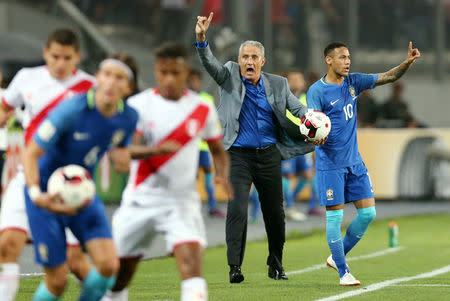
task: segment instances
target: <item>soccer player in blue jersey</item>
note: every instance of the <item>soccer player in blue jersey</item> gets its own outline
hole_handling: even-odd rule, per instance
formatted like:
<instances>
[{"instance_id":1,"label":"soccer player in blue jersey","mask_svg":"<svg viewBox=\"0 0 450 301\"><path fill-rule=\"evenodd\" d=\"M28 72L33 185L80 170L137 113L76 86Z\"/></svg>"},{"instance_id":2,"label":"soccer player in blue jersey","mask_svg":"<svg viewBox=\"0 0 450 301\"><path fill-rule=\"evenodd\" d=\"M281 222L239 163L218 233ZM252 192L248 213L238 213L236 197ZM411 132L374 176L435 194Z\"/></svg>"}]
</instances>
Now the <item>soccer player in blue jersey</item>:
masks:
<instances>
[{"instance_id":1,"label":"soccer player in blue jersey","mask_svg":"<svg viewBox=\"0 0 450 301\"><path fill-rule=\"evenodd\" d=\"M35 248L36 261L44 266L46 277L34 294L33 301L60 300L67 282L66 243L64 228L69 227L90 256L94 266L84 280L79 300L99 300L114 283L119 266L119 261L102 201L96 196L87 207L77 210L60 203L57 195L51 195L45 192L48 180L53 171L62 166L76 164L83 166L92 174L94 167L105 152L111 149L111 156L118 170L123 171L128 169L130 158L127 147L135 130L138 117L137 112L121 100L132 92L136 73L134 61L126 55L119 55L103 61L96 75L98 85L96 89L66 101L57 107L40 126L32 141L26 147L23 159L23 163L27 187L25 191L26 207Z\"/></svg>"},{"instance_id":2,"label":"soccer player in blue jersey","mask_svg":"<svg viewBox=\"0 0 450 301\"><path fill-rule=\"evenodd\" d=\"M396 81L404 74L420 55L419 49L412 49L412 42L409 43L408 56L401 64L384 73L372 74L350 73L350 55L348 47L342 43L335 42L328 45L323 52L328 69L327 73L309 88L307 95L308 107L319 110L328 115L331 121L332 128L327 141L324 145L316 147L317 186L320 204L326 206L326 227L327 239L331 253L327 260L327 265L336 269L339 273L341 285L358 285L361 283L351 274L346 262L345 255L351 250L362 237L376 215L374 194L367 169L358 151L356 131L357 127L356 114L357 96L364 90ZM343 240L340 231L345 202L352 202L357 210L357 215L348 228Z\"/></svg>"}]
</instances>

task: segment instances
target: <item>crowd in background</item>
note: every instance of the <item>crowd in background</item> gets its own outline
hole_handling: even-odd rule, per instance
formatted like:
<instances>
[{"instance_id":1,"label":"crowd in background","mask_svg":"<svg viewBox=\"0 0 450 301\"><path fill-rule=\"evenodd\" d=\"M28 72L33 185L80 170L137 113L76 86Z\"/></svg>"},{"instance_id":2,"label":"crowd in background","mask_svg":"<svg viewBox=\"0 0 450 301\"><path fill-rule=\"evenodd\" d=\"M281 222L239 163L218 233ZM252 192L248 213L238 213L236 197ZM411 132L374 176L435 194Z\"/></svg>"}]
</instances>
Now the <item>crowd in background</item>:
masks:
<instances>
[{"instance_id":1,"label":"crowd in background","mask_svg":"<svg viewBox=\"0 0 450 301\"><path fill-rule=\"evenodd\" d=\"M349 2L340 0L278 0L271 2L271 19L273 26L274 54L277 65L288 66L296 65L304 69L308 67L309 51L307 46L315 34L326 34L328 39L348 42ZM357 27L359 47L369 49L399 49L405 44L407 37L413 36L417 47L424 50L430 50L433 44L434 1L428 0L398 1L382 0L377 1L359 0L357 13L359 17ZM171 40L175 37L181 37L185 31L187 21L200 0L71 0L90 20L97 24L120 26L137 29L152 35L154 44L166 39ZM247 0L239 3L247 13L250 32L246 28L242 34L246 34L257 40L263 41L264 0ZM205 0L199 14L206 16L208 12L214 12L213 27L219 28L232 27L233 19L233 1L217 0ZM47 10L55 9L55 0L20 0ZM450 0L442 0L442 4L447 31L450 31ZM450 45L450 39L447 39L447 46ZM212 35L219 30L212 30Z\"/></svg>"}]
</instances>

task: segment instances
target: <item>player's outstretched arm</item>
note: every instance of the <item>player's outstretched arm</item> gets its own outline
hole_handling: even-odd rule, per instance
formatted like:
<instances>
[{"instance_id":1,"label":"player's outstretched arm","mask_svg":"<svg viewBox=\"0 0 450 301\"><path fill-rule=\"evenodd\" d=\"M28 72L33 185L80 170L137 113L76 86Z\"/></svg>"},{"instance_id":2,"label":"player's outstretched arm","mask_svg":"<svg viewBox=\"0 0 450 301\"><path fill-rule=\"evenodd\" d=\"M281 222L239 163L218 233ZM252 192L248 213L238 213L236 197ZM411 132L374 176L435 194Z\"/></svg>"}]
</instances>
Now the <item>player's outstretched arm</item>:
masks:
<instances>
[{"instance_id":1,"label":"player's outstretched arm","mask_svg":"<svg viewBox=\"0 0 450 301\"><path fill-rule=\"evenodd\" d=\"M215 167L215 177L214 182L221 185L227 195L229 200L232 200L234 197L234 193L230 182L229 181L229 176L230 164L228 155L224 149L221 140L217 141L209 142L208 143Z\"/></svg>"},{"instance_id":2,"label":"player's outstretched arm","mask_svg":"<svg viewBox=\"0 0 450 301\"><path fill-rule=\"evenodd\" d=\"M129 151L132 159L143 159L148 158L152 156L159 155L163 155L175 152L179 150L181 146L178 142L170 140L164 142L153 147L148 146L144 145L143 140L143 135L136 133L133 138L133 143L129 147Z\"/></svg>"},{"instance_id":3,"label":"player's outstretched arm","mask_svg":"<svg viewBox=\"0 0 450 301\"><path fill-rule=\"evenodd\" d=\"M38 145L35 141L31 140L25 149L22 159L23 168L24 168L25 177L29 195L32 201L38 206L58 214L72 215L76 213L76 209L63 204L59 200L59 196L41 192L39 182L40 180L38 164L38 160L46 151Z\"/></svg>"},{"instance_id":4,"label":"player's outstretched arm","mask_svg":"<svg viewBox=\"0 0 450 301\"><path fill-rule=\"evenodd\" d=\"M383 73L380 73L376 82L376 86L385 85L383 84L391 83L397 80L404 75L409 68L420 56L420 51L416 48L412 49L412 42L409 42L408 55L404 62L388 71Z\"/></svg>"}]
</instances>

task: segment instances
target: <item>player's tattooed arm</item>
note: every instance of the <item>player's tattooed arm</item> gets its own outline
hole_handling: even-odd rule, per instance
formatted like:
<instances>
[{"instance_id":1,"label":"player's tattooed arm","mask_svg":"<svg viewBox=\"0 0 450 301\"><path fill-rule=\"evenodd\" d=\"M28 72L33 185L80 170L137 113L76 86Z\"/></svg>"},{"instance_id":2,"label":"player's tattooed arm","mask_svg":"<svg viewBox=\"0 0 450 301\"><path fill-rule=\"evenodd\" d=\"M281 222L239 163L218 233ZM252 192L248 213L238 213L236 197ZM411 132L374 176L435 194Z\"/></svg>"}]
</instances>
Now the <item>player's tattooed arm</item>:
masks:
<instances>
[{"instance_id":1,"label":"player's tattooed arm","mask_svg":"<svg viewBox=\"0 0 450 301\"><path fill-rule=\"evenodd\" d=\"M376 84L376 86L385 85L383 84L391 83L397 80L404 75L409 68L416 60L416 59L420 57L420 51L416 48L412 49L412 42L409 43L408 52L408 57L399 65L386 72L382 73L379 74Z\"/></svg>"}]
</instances>

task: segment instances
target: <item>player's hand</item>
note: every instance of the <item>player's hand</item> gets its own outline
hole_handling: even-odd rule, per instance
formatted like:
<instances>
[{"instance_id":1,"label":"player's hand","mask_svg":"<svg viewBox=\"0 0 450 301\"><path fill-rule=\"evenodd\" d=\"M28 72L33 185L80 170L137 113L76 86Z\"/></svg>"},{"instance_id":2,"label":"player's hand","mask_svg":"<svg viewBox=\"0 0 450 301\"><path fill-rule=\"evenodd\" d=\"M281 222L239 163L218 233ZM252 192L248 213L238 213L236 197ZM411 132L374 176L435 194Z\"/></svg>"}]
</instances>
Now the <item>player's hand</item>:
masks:
<instances>
[{"instance_id":1,"label":"player's hand","mask_svg":"<svg viewBox=\"0 0 450 301\"><path fill-rule=\"evenodd\" d=\"M121 147L117 147L110 151L110 157L113 163L115 169L119 172L125 173L129 171L129 168L131 160L131 155L128 148Z\"/></svg>"},{"instance_id":2,"label":"player's hand","mask_svg":"<svg viewBox=\"0 0 450 301\"><path fill-rule=\"evenodd\" d=\"M328 136L327 137L317 140L311 140L311 141L306 138L305 141L306 142L310 142L316 146L319 146L325 144L327 140Z\"/></svg>"},{"instance_id":3,"label":"player's hand","mask_svg":"<svg viewBox=\"0 0 450 301\"><path fill-rule=\"evenodd\" d=\"M407 63L410 64L414 63L416 60L417 59L421 56L420 51L416 48L413 49L412 47L412 43L410 40L408 48L408 56L406 60Z\"/></svg>"},{"instance_id":4,"label":"player's hand","mask_svg":"<svg viewBox=\"0 0 450 301\"><path fill-rule=\"evenodd\" d=\"M228 198L228 200L230 200L234 199L234 192L231 184L227 178L220 176L218 176L216 175L213 182L216 184L217 184L221 185Z\"/></svg>"},{"instance_id":5,"label":"player's hand","mask_svg":"<svg viewBox=\"0 0 450 301\"><path fill-rule=\"evenodd\" d=\"M160 155L169 154L177 151L181 148L181 144L176 141L170 140L168 140L157 146L156 150L156 154Z\"/></svg>"},{"instance_id":6,"label":"player's hand","mask_svg":"<svg viewBox=\"0 0 450 301\"><path fill-rule=\"evenodd\" d=\"M77 209L72 207L68 206L61 202L61 197L57 194L42 193L32 201L38 206L54 213L59 214L70 215L74 215L77 213Z\"/></svg>"},{"instance_id":7,"label":"player's hand","mask_svg":"<svg viewBox=\"0 0 450 301\"><path fill-rule=\"evenodd\" d=\"M197 16L197 21L195 29L196 37L197 41L202 42L204 42L206 39L206 32L208 29L213 17L213 13L211 12L208 17L202 16Z\"/></svg>"},{"instance_id":8,"label":"player's hand","mask_svg":"<svg viewBox=\"0 0 450 301\"><path fill-rule=\"evenodd\" d=\"M0 107L0 128L6 126L8 122L8 121L14 114L14 110L6 110Z\"/></svg>"}]
</instances>

